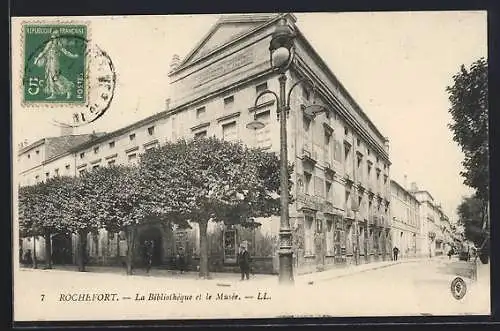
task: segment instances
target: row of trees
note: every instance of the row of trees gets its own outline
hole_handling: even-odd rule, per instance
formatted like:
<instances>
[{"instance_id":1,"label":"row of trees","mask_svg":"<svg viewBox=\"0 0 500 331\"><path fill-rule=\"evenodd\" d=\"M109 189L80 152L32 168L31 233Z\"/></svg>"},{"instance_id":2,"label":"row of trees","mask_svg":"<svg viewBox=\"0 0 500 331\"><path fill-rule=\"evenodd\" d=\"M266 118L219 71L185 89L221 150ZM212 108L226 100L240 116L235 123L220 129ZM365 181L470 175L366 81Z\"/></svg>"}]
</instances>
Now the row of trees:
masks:
<instances>
[{"instance_id":1,"label":"row of trees","mask_svg":"<svg viewBox=\"0 0 500 331\"><path fill-rule=\"evenodd\" d=\"M489 155L488 130L488 62L483 57L473 63L469 69L462 65L459 72L453 76L453 85L446 87L451 105L449 111L452 117L452 122L449 127L453 134L453 140L458 143L464 155L464 159L462 163L464 170L460 174L464 179L464 184L474 189L476 193L470 197L465 197L457 210L460 223L464 226L466 238L479 246L488 242L489 236ZM484 252L489 251L485 248Z\"/></svg>"},{"instance_id":2,"label":"row of trees","mask_svg":"<svg viewBox=\"0 0 500 331\"><path fill-rule=\"evenodd\" d=\"M61 233L72 233L80 235L78 264L80 272L85 270L86 239L88 234L102 228L114 233L124 231L127 242L127 273L132 274L132 260L138 226L150 222L161 222L184 225L189 221L198 223L200 232L200 277L208 276L207 224L210 220L224 222L228 224L240 224L252 217L267 217L280 214L279 198L280 190L279 173L280 163L276 154L211 137L202 139L186 140L182 139L145 152L137 165L101 167L85 173L78 177L55 177L32 186L19 187L19 220L21 236L41 236L45 238L48 267L51 268L51 235Z\"/></svg>"}]
</instances>

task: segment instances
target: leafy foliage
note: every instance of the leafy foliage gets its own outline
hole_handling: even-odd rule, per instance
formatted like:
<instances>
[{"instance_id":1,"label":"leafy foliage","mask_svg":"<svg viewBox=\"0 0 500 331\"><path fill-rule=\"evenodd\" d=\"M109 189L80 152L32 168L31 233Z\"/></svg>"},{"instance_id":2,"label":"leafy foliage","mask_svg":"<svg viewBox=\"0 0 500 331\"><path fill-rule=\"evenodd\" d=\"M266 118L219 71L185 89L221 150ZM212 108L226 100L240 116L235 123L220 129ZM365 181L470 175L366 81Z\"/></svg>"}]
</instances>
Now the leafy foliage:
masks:
<instances>
[{"instance_id":1,"label":"leafy foliage","mask_svg":"<svg viewBox=\"0 0 500 331\"><path fill-rule=\"evenodd\" d=\"M38 191L40 186L38 183L37 185L20 187L18 193L19 224L20 237L25 237L38 235L40 231L36 227L37 224L40 224L40 213L37 213L41 206L40 204Z\"/></svg>"},{"instance_id":2,"label":"leafy foliage","mask_svg":"<svg viewBox=\"0 0 500 331\"><path fill-rule=\"evenodd\" d=\"M228 224L239 224L251 217L263 217L279 214L279 159L274 154L248 148L239 143L228 142L211 137L186 141L182 139L175 142L170 142L160 148L147 151L141 159L141 178L144 188L144 194L151 198L148 202L151 212L161 215L166 215L177 222L189 220L200 224L200 276L208 275L208 246L206 234L208 220L222 221Z\"/></svg>"},{"instance_id":3,"label":"leafy foliage","mask_svg":"<svg viewBox=\"0 0 500 331\"><path fill-rule=\"evenodd\" d=\"M469 69L462 65L459 72L453 76L454 84L446 88L451 106L449 111L454 121L449 126L453 133L453 140L457 142L465 155L465 159L462 163L465 169L461 174L465 179L463 183L475 189L478 197L484 201L489 201L489 169L488 165L489 159L488 138L488 64L484 58L482 58L473 63Z\"/></svg>"},{"instance_id":4,"label":"leafy foliage","mask_svg":"<svg viewBox=\"0 0 500 331\"><path fill-rule=\"evenodd\" d=\"M481 245L484 239L484 232L482 231L483 221L486 216L486 211L484 207L483 201L475 197L465 197L460 205L458 206L457 211L459 217L459 221L463 226L465 231L464 233L465 237L473 242L477 246Z\"/></svg>"}]
</instances>

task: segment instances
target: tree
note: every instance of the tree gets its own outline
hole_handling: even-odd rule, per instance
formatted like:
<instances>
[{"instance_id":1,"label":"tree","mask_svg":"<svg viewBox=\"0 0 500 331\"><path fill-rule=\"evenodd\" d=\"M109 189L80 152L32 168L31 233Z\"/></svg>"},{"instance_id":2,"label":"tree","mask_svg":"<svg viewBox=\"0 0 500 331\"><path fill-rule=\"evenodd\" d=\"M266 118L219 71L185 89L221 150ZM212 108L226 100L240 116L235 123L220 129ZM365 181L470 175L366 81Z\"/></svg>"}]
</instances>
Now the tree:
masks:
<instances>
[{"instance_id":1,"label":"tree","mask_svg":"<svg viewBox=\"0 0 500 331\"><path fill-rule=\"evenodd\" d=\"M464 211L474 211L475 220L466 217L466 237L473 241L477 241L477 234L472 234L471 229L477 227L476 220L481 222L479 229L484 230L489 222L489 163L488 128L488 65L485 59L481 58L473 63L468 70L463 64L459 72L453 76L454 84L446 88L451 106L449 111L452 116L453 121L449 126L453 133L453 140L459 144L465 156L462 164L465 170L459 173L464 179L464 183L475 190L475 197L466 199L458 209ZM482 237L487 236L487 230L483 232Z\"/></svg>"},{"instance_id":2,"label":"tree","mask_svg":"<svg viewBox=\"0 0 500 331\"><path fill-rule=\"evenodd\" d=\"M133 259L133 255L136 243L137 226L152 218L147 217L149 213L147 209L149 197L142 192L141 184L138 167L122 166L112 166L105 168L100 168L96 170L94 175L100 179L102 189L100 192L98 204L100 209L104 212L97 215L97 222L103 225L107 231L117 233L124 230L127 242L127 274L132 274Z\"/></svg>"},{"instance_id":3,"label":"tree","mask_svg":"<svg viewBox=\"0 0 500 331\"><path fill-rule=\"evenodd\" d=\"M41 196L39 193L41 184L35 184L37 185L19 187L18 196L19 224L19 233L20 237L33 237L34 240L33 245L33 268L37 269L36 248L36 243L35 239L40 233L40 229L38 229L36 225L40 224L40 204L39 200Z\"/></svg>"},{"instance_id":4,"label":"tree","mask_svg":"<svg viewBox=\"0 0 500 331\"><path fill-rule=\"evenodd\" d=\"M63 222L65 216L63 213L63 207L66 203L65 196L68 190L72 188L73 179L65 176L63 177L55 177L48 179L37 186L40 199L38 199L39 206L38 213L39 214L37 228L39 229L39 233L45 238L45 243L46 269L52 269L52 261L51 236L54 234L67 232Z\"/></svg>"},{"instance_id":5,"label":"tree","mask_svg":"<svg viewBox=\"0 0 500 331\"><path fill-rule=\"evenodd\" d=\"M61 198L64 202L61 208L62 214L64 215L63 222L63 226L70 232L78 234L79 238L78 253L78 270L84 272L87 258L87 237L89 233L96 233L101 226L100 222L101 214L105 214L108 212L101 208L100 200L101 192L106 189L102 184L102 177L99 171L93 170L89 172L85 172L77 178L68 178L60 192Z\"/></svg>"},{"instance_id":6,"label":"tree","mask_svg":"<svg viewBox=\"0 0 500 331\"><path fill-rule=\"evenodd\" d=\"M483 220L486 216L483 207L483 202L478 198L473 196L471 197L464 197L462 203L458 206L457 211L459 218L459 222L464 228L464 234L467 239L473 242L476 246L480 246L484 240L484 233L482 228Z\"/></svg>"},{"instance_id":7,"label":"tree","mask_svg":"<svg viewBox=\"0 0 500 331\"><path fill-rule=\"evenodd\" d=\"M152 197L150 208L154 213L166 215L176 222L187 220L198 223L200 236L200 278L208 277L208 252L207 229L209 220L236 223L240 223L250 217L268 216L279 214L279 161L275 154L250 149L238 143L232 143L212 137L186 141L182 139L175 142L169 142L160 148L147 151L141 159L141 175L147 195Z\"/></svg>"}]
</instances>

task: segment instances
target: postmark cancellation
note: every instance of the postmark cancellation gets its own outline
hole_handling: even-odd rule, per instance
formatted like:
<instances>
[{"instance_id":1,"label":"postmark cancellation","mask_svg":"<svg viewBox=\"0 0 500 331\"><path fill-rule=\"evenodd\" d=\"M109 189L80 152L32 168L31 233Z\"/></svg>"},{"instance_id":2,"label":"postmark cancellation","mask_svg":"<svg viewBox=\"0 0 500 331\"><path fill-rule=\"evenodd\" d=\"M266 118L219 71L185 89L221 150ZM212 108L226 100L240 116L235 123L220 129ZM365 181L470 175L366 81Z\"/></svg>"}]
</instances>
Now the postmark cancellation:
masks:
<instances>
[{"instance_id":1,"label":"postmark cancellation","mask_svg":"<svg viewBox=\"0 0 500 331\"><path fill-rule=\"evenodd\" d=\"M91 31L89 23L76 21L60 22L48 21L22 22L22 40L21 44L23 62L21 86L23 108L41 107L64 108L72 109L52 120L57 124L68 126L78 126L92 122L104 114L108 108L113 98L116 76L113 64L108 54L91 41Z\"/></svg>"}]
</instances>

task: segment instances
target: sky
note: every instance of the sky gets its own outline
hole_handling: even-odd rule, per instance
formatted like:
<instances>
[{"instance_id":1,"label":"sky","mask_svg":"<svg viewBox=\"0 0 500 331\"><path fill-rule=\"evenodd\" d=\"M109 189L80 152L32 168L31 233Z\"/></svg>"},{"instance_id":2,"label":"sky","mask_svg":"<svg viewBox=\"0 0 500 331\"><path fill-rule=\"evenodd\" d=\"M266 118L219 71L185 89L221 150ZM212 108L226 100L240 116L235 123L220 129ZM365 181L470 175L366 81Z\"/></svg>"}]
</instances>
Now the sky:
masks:
<instances>
[{"instance_id":1,"label":"sky","mask_svg":"<svg viewBox=\"0 0 500 331\"><path fill-rule=\"evenodd\" d=\"M454 222L456 218L456 209L463 196L471 194L472 190L464 185L460 174L463 156L447 125L452 121L448 110L450 106L445 88L453 82L452 77L459 69L461 64L469 65L481 57L487 57L487 12L388 12L366 13L296 13L297 25L315 49L372 121L390 141L391 177L401 184L416 182L419 189L428 190ZM95 124L80 128L74 133L110 132L165 109L165 99L170 97L167 76L172 56L177 53L182 59L205 35L219 17L218 15L186 15L176 16L82 17L91 24L91 40L109 54L116 69L117 83L111 107ZM60 129L52 124L52 118L66 109L22 108L16 88L20 82L21 57L13 53L13 146L24 140L32 142L43 137L60 135ZM20 19L13 19L12 36L20 36ZM12 50L21 49L21 38L12 38Z\"/></svg>"}]
</instances>

